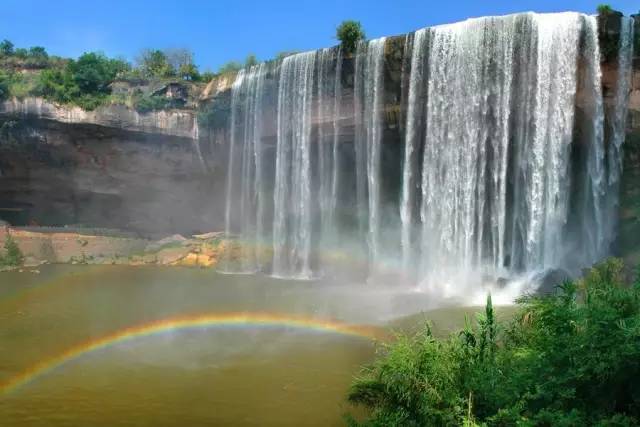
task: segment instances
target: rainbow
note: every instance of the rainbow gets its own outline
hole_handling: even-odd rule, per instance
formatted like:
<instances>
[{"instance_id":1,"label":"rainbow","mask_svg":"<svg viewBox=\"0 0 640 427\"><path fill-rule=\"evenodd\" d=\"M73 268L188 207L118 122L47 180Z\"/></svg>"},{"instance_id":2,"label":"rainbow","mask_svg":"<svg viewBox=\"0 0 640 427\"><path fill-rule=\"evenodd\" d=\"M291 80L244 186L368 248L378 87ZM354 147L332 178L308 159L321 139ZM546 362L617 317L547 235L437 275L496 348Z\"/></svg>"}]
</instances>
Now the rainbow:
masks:
<instances>
[{"instance_id":1,"label":"rainbow","mask_svg":"<svg viewBox=\"0 0 640 427\"><path fill-rule=\"evenodd\" d=\"M174 331L193 329L204 329L240 326L259 328L289 328L332 333L370 339L383 338L381 329L368 326L351 325L336 321L269 313L231 313L223 314L216 314L198 314L158 320L136 326L126 328L100 338L93 339L77 345L50 359L45 360L34 365L5 382L0 384L0 394L7 394L28 383L88 353L94 352L117 344L141 338Z\"/></svg>"}]
</instances>

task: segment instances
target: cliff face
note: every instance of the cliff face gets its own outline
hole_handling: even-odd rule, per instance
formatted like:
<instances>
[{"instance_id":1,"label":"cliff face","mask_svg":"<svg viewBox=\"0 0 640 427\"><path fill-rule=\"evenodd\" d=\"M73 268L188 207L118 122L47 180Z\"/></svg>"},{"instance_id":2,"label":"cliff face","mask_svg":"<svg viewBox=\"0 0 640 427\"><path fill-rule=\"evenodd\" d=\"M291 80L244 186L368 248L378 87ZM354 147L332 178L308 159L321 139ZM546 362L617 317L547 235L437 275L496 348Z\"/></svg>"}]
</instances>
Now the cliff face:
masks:
<instances>
[{"instance_id":1,"label":"cliff face","mask_svg":"<svg viewBox=\"0 0 640 427\"><path fill-rule=\"evenodd\" d=\"M0 103L0 116L12 117L16 119L35 118L67 124L84 125L94 125L126 131L190 138L197 138L197 126L196 113L191 110L154 111L146 113L139 113L122 105L112 105L101 107L93 111L85 111L78 107L61 106L48 102L41 98L28 98L21 100L14 99Z\"/></svg>"},{"instance_id":2,"label":"cliff face","mask_svg":"<svg viewBox=\"0 0 640 427\"><path fill-rule=\"evenodd\" d=\"M54 105L41 99L11 100L0 104L0 219L18 225L34 224L47 225L81 224L99 227L124 228L148 233L173 232L187 233L222 228L224 220L224 203L232 76L215 80L203 91L199 108L200 114L188 109L155 112L141 114L122 106L103 107L91 112ZM630 103L625 163L622 191L622 248L640 247L635 236L640 235L640 95L640 58L636 47L633 84ZM385 87L384 156L400 156L406 102L408 57L404 54L407 36L388 37L385 47L384 74ZM353 113L354 59L345 57L342 67L342 88L340 125L341 141L353 141L356 125ZM617 69L616 61L609 60L602 64L605 103L610 102L614 93ZM268 129L264 142L268 146L276 143L276 117L267 113L264 122ZM391 189L399 185L400 171L389 171L385 185ZM268 76L265 83L273 88L271 95L277 103L276 76ZM313 121L316 129L327 120L317 115ZM640 19L636 19L636 34L640 34ZM615 25L608 25L609 30L615 35Z\"/></svg>"},{"instance_id":3,"label":"cliff face","mask_svg":"<svg viewBox=\"0 0 640 427\"><path fill-rule=\"evenodd\" d=\"M202 148L192 133L193 112L161 112L145 117L136 123L130 118L136 115L121 115L116 111L90 113L64 110L33 100L18 106L22 108L17 115L13 109L0 114L0 219L16 225L54 225L81 224L94 227L121 228L150 233L172 230L185 233L218 228L222 210L219 200L211 195L222 189L224 179L215 173L221 165L215 163L216 154ZM33 114L32 105L43 106L41 114Z\"/></svg>"}]
</instances>

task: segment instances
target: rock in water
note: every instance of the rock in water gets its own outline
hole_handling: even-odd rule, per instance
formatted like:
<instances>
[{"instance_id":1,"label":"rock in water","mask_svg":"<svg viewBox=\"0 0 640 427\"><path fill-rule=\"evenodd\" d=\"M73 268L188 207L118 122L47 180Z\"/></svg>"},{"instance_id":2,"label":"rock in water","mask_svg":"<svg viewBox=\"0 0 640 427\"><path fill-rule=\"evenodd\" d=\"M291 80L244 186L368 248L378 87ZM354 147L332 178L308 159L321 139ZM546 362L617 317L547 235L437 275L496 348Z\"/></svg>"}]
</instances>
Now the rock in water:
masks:
<instances>
[{"instance_id":1,"label":"rock in water","mask_svg":"<svg viewBox=\"0 0 640 427\"><path fill-rule=\"evenodd\" d=\"M545 295L553 293L558 286L571 279L570 275L565 270L559 269L551 269L540 273L534 277L533 282L537 284L536 295Z\"/></svg>"}]
</instances>

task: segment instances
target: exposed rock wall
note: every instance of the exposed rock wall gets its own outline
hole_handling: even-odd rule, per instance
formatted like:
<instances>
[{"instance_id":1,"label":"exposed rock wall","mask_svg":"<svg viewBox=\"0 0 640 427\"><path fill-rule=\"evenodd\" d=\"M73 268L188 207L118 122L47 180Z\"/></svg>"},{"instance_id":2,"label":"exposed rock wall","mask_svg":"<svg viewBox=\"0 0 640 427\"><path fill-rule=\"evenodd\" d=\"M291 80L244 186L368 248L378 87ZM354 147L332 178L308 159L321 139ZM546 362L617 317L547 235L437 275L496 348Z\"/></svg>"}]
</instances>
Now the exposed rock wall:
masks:
<instances>
[{"instance_id":1,"label":"exposed rock wall","mask_svg":"<svg viewBox=\"0 0 640 427\"><path fill-rule=\"evenodd\" d=\"M219 219L223 210L215 196L224 186L224 176L216 173L224 165L215 163L217 155L194 139L160 134L126 131L119 128L80 123L71 124L28 117L18 119L12 117L0 117L0 218L15 225L49 225L82 224L94 227L118 228L129 229L151 234L169 232L188 233L220 228Z\"/></svg>"},{"instance_id":2,"label":"exposed rock wall","mask_svg":"<svg viewBox=\"0 0 640 427\"><path fill-rule=\"evenodd\" d=\"M146 113L140 113L125 106L116 104L100 107L93 111L86 111L78 107L56 105L41 98L26 98L22 100L15 98L0 104L0 115L20 119L36 118L56 121L62 123L82 125L87 124L96 125L129 131L174 136L188 138L197 138L197 126L196 113L191 110L154 111Z\"/></svg>"}]
</instances>

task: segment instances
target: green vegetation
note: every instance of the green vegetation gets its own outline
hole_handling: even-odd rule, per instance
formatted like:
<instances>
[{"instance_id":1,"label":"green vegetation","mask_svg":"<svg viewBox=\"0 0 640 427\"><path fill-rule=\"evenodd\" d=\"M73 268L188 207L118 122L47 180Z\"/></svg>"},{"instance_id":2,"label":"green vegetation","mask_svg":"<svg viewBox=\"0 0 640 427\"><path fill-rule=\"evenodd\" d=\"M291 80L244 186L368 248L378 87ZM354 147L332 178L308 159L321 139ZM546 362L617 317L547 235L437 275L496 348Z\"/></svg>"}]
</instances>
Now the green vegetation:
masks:
<instances>
[{"instance_id":1,"label":"green vegetation","mask_svg":"<svg viewBox=\"0 0 640 427\"><path fill-rule=\"evenodd\" d=\"M212 72L212 71L207 70L201 74L200 78L202 82L207 83L214 79L217 75L217 74Z\"/></svg>"},{"instance_id":2,"label":"green vegetation","mask_svg":"<svg viewBox=\"0 0 640 427\"><path fill-rule=\"evenodd\" d=\"M245 68L249 68L253 66L258 64L259 62L257 58L254 54L250 54L246 57L244 65Z\"/></svg>"},{"instance_id":3,"label":"green vegetation","mask_svg":"<svg viewBox=\"0 0 640 427\"><path fill-rule=\"evenodd\" d=\"M358 42L367 38L360 22L351 20L343 21L343 22L337 27L336 34L337 39L340 40L342 46L345 53L349 54L355 52Z\"/></svg>"},{"instance_id":4,"label":"green vegetation","mask_svg":"<svg viewBox=\"0 0 640 427\"><path fill-rule=\"evenodd\" d=\"M581 280L561 285L554 295L524 297L519 302L519 310L511 322L498 322L489 297L484 314L478 316L475 327L467 320L465 329L445 339L435 338L428 325L417 335L401 335L394 343L384 346L378 360L364 369L352 385L348 400L371 409L371 417L360 424L350 417L349 424L369 426L448 426L471 425L498 426L631 426L640 423L640 292L640 279L633 285L625 284L622 261L611 260L594 268Z\"/></svg>"},{"instance_id":5,"label":"green vegetation","mask_svg":"<svg viewBox=\"0 0 640 427\"><path fill-rule=\"evenodd\" d=\"M135 94L112 94L112 84L117 80L139 84L150 82L164 83L179 80L198 82L201 78L193 59L193 55L188 49L142 50L135 67L121 59L106 57L103 53L93 52L85 53L76 60L49 56L44 48L37 46L28 49L16 48L8 39L0 42L0 100L13 96L20 98L31 96L41 96L55 103L77 105L88 111L109 103L127 103L144 111L166 107L173 102L162 97L155 98L151 93L141 97Z\"/></svg>"},{"instance_id":6,"label":"green vegetation","mask_svg":"<svg viewBox=\"0 0 640 427\"><path fill-rule=\"evenodd\" d=\"M24 261L24 257L20 249L15 241L11 235L7 232L4 244L5 255L0 255L0 267L14 267L21 266Z\"/></svg>"},{"instance_id":7,"label":"green vegetation","mask_svg":"<svg viewBox=\"0 0 640 427\"><path fill-rule=\"evenodd\" d=\"M137 60L138 64L138 70L139 74L146 78L151 78L155 77L160 78L175 77L176 71L170 63L166 54L160 50L143 50Z\"/></svg>"},{"instance_id":8,"label":"green vegetation","mask_svg":"<svg viewBox=\"0 0 640 427\"><path fill-rule=\"evenodd\" d=\"M118 75L130 69L128 64L121 60L108 58L102 54L92 52L83 54L76 61L70 60L63 69L50 69L44 70L40 73L38 83L32 94L39 95L56 102L66 104L74 104L88 110L92 110L104 103L111 91L109 86Z\"/></svg>"},{"instance_id":9,"label":"green vegetation","mask_svg":"<svg viewBox=\"0 0 640 427\"><path fill-rule=\"evenodd\" d=\"M174 100L171 99L164 96L152 95L143 95L141 96L139 95L133 98L133 105L136 110L140 112L148 112L158 110L174 108L177 106Z\"/></svg>"},{"instance_id":10,"label":"green vegetation","mask_svg":"<svg viewBox=\"0 0 640 427\"><path fill-rule=\"evenodd\" d=\"M612 13L613 11L612 7L608 4L600 4L597 6L597 10L598 14L602 15L606 15Z\"/></svg>"},{"instance_id":11,"label":"green vegetation","mask_svg":"<svg viewBox=\"0 0 640 427\"><path fill-rule=\"evenodd\" d=\"M0 100L3 100L7 98L10 94L9 90L10 82L9 75L2 71L0 71Z\"/></svg>"},{"instance_id":12,"label":"green vegetation","mask_svg":"<svg viewBox=\"0 0 640 427\"><path fill-rule=\"evenodd\" d=\"M235 73L239 71L243 68L242 64L236 61L229 61L221 66L218 70L217 74L222 75L231 73Z\"/></svg>"}]
</instances>

